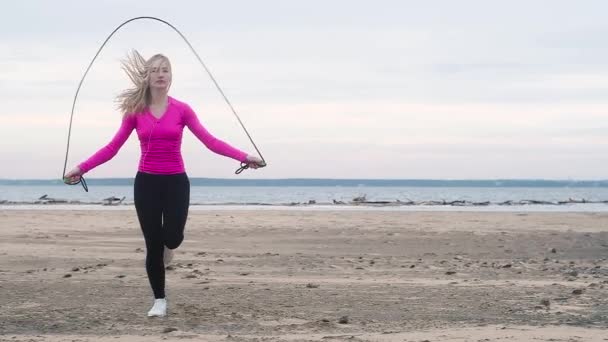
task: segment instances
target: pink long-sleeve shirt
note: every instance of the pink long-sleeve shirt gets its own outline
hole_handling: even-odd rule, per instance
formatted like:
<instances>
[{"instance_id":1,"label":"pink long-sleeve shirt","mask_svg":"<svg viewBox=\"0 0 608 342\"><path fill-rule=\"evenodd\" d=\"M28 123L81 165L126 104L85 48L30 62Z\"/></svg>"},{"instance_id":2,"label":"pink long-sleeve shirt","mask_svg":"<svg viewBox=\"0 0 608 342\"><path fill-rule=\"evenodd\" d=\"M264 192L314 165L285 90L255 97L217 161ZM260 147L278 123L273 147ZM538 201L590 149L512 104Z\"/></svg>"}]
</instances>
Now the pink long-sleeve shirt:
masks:
<instances>
[{"instance_id":1,"label":"pink long-sleeve shirt","mask_svg":"<svg viewBox=\"0 0 608 342\"><path fill-rule=\"evenodd\" d=\"M81 171L85 173L113 158L129 137L134 128L140 141L141 155L138 170L142 172L153 174L176 174L185 172L184 162L181 153L181 148L183 129L186 125L190 130L207 148L216 153L245 163L247 154L214 137L203 126L189 105L169 96L166 112L159 118L154 117L148 109L143 112L125 116L118 131L110 142L85 161L78 165Z\"/></svg>"}]
</instances>

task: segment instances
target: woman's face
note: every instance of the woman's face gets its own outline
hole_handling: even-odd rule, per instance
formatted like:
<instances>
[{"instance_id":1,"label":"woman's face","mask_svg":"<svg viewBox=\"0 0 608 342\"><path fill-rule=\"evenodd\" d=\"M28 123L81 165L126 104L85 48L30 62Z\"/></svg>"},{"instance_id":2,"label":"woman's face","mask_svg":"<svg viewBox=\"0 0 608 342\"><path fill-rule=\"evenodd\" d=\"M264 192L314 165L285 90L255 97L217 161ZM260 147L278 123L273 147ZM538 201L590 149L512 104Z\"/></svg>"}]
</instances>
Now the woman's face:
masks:
<instances>
[{"instance_id":1,"label":"woman's face","mask_svg":"<svg viewBox=\"0 0 608 342\"><path fill-rule=\"evenodd\" d=\"M163 59L158 59L150 64L149 75L149 84L150 88L155 89L159 89L168 90L171 84L172 78L171 67L168 61Z\"/></svg>"}]
</instances>

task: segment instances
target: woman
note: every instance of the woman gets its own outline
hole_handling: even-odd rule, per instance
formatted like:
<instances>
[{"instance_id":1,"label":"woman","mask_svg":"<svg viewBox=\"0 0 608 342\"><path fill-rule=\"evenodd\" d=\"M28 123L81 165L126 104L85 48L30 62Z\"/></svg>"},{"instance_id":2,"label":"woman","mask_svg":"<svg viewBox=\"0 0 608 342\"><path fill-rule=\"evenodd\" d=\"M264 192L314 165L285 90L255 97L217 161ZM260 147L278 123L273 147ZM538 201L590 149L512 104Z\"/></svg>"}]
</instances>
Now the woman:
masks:
<instances>
[{"instance_id":1,"label":"woman","mask_svg":"<svg viewBox=\"0 0 608 342\"><path fill-rule=\"evenodd\" d=\"M120 109L124 115L119 130L110 142L87 160L81 163L65 175L65 181L72 183L79 180L82 175L114 157L135 128L140 141L141 155L134 186L134 199L136 211L146 244L146 269L155 300L153 306L148 313L149 317L167 315L167 303L165 297L165 266L172 259L173 251L182 243L189 204L189 183L181 154L182 133L185 126L208 148L215 153L246 163L253 168L263 165L263 161L257 157L249 155L215 138L202 126L193 110L186 104L168 96L172 78L171 66L168 58L160 54L155 55L146 61L136 50L123 64L123 68L135 86L122 92L117 98Z\"/></svg>"}]
</instances>

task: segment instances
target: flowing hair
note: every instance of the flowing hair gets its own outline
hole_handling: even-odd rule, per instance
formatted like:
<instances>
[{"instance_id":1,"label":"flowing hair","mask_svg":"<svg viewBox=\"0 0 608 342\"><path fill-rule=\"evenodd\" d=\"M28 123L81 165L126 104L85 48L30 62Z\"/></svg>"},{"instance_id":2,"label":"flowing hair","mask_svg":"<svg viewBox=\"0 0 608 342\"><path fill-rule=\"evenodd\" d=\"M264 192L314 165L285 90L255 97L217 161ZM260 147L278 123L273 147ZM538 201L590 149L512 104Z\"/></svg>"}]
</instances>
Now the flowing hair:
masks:
<instances>
[{"instance_id":1,"label":"flowing hair","mask_svg":"<svg viewBox=\"0 0 608 342\"><path fill-rule=\"evenodd\" d=\"M170 65L168 58L161 54L157 54L151 57L147 60L136 50L132 50L130 54L128 54L126 59L121 61L122 68L133 83L133 87L124 90L115 98L119 109L125 116L143 112L150 103L151 98L149 84L150 66L159 59Z\"/></svg>"}]
</instances>

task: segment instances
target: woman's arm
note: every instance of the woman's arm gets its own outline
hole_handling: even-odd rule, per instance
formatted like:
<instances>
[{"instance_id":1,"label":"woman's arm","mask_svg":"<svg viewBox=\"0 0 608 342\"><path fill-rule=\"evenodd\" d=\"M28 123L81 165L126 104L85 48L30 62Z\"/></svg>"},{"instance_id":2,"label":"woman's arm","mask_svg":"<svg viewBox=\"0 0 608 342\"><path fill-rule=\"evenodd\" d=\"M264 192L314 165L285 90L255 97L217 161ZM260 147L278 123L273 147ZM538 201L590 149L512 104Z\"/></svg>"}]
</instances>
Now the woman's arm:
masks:
<instances>
[{"instance_id":1,"label":"woman's arm","mask_svg":"<svg viewBox=\"0 0 608 342\"><path fill-rule=\"evenodd\" d=\"M207 148L216 153L236 160L242 162L248 162L247 153L246 153L235 148L210 134L200 122L197 116L191 108L186 104L183 115L185 124L189 129Z\"/></svg>"},{"instance_id":2,"label":"woman's arm","mask_svg":"<svg viewBox=\"0 0 608 342\"><path fill-rule=\"evenodd\" d=\"M110 142L85 161L79 164L78 167L83 174L108 161L114 157L129 137L136 124L136 119L134 115L129 115L122 119L122 123L118 131Z\"/></svg>"}]
</instances>

